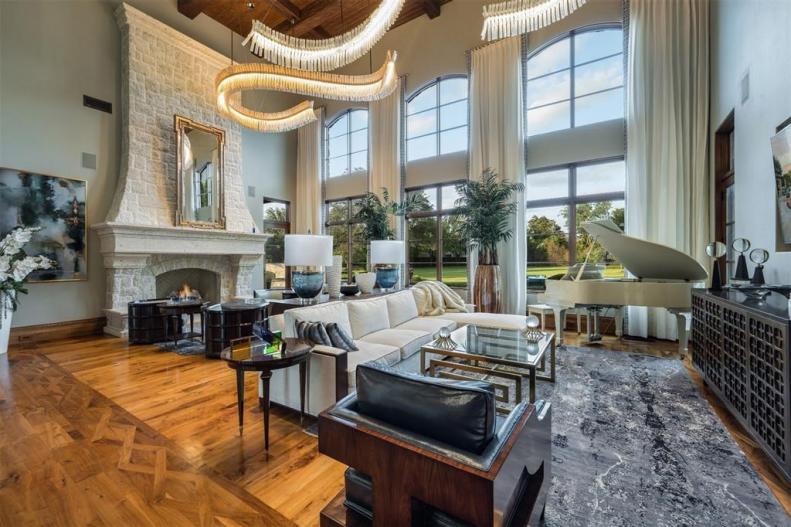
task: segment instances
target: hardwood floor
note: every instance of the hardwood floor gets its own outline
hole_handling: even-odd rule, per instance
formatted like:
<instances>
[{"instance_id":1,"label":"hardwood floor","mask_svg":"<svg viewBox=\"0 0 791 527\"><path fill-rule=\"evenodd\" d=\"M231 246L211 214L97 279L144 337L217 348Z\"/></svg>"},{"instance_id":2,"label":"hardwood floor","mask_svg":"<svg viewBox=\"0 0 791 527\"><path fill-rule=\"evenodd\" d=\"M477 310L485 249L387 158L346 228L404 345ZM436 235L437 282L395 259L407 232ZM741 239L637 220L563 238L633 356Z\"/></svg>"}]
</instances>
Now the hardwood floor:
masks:
<instances>
[{"instance_id":1,"label":"hardwood floor","mask_svg":"<svg viewBox=\"0 0 791 527\"><path fill-rule=\"evenodd\" d=\"M157 525L318 525L319 512L342 488L344 466L317 453L317 440L303 431L296 413L274 407L270 424L270 452L263 450L263 429L255 374L246 375L245 431L238 433L234 374L223 362L160 352L156 346L128 346L124 340L107 337L93 337L30 345L24 349L13 349L6 358L0 355L0 525ZM702 383L690 364L684 361L693 378L741 448L791 515L791 487L776 474L769 461ZM676 355L674 342L621 340L605 336L604 348L669 357ZM568 344L578 343L576 334L567 333Z\"/></svg>"}]
</instances>

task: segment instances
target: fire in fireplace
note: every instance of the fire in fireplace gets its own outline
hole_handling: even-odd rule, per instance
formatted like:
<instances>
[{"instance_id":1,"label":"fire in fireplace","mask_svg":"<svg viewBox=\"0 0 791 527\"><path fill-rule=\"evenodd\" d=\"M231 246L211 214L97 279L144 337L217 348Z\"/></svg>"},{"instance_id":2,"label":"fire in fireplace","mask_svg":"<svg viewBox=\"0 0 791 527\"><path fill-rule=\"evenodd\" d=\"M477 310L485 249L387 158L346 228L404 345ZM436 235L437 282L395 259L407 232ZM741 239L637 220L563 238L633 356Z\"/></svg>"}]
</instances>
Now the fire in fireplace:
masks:
<instances>
[{"instance_id":1,"label":"fire in fireplace","mask_svg":"<svg viewBox=\"0 0 791 527\"><path fill-rule=\"evenodd\" d=\"M200 292L196 289L192 287L187 283L183 283L180 289L172 291L168 296L171 301L178 302L192 302L201 301L202 299Z\"/></svg>"}]
</instances>

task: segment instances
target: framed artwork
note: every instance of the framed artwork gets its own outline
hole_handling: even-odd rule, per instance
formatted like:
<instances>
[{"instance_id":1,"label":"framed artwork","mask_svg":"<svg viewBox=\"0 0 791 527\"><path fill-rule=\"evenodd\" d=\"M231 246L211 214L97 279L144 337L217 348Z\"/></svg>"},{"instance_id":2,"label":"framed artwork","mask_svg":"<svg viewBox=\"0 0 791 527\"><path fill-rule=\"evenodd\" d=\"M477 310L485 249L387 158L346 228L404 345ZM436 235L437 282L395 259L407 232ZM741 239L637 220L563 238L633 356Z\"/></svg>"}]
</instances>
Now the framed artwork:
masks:
<instances>
[{"instance_id":1,"label":"framed artwork","mask_svg":"<svg viewBox=\"0 0 791 527\"><path fill-rule=\"evenodd\" d=\"M777 134L771 139L771 144L776 188L778 217L783 243L791 245L791 124L784 123L785 127L779 130Z\"/></svg>"},{"instance_id":2,"label":"framed artwork","mask_svg":"<svg viewBox=\"0 0 791 527\"><path fill-rule=\"evenodd\" d=\"M60 177L32 172L0 167L0 239L17 226L40 227L24 250L31 255L44 255L56 262L55 268L33 272L30 277L31 282L87 280L87 237L86 214L87 181Z\"/></svg>"}]
</instances>

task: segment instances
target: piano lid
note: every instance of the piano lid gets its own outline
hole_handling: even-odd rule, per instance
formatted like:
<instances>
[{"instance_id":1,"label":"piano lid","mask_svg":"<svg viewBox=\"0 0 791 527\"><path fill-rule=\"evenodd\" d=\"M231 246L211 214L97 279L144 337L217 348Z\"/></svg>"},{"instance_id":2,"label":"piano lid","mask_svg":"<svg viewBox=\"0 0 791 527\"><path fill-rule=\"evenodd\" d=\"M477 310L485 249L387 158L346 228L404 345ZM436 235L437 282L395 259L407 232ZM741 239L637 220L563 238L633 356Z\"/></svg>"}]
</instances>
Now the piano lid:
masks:
<instances>
[{"instance_id":1,"label":"piano lid","mask_svg":"<svg viewBox=\"0 0 791 527\"><path fill-rule=\"evenodd\" d=\"M708 274L703 266L690 256L680 251L667 246L628 236L623 233L617 225L610 220L598 220L582 224L582 227L598 241L629 271L638 278L645 279L701 281L707 278Z\"/></svg>"}]
</instances>

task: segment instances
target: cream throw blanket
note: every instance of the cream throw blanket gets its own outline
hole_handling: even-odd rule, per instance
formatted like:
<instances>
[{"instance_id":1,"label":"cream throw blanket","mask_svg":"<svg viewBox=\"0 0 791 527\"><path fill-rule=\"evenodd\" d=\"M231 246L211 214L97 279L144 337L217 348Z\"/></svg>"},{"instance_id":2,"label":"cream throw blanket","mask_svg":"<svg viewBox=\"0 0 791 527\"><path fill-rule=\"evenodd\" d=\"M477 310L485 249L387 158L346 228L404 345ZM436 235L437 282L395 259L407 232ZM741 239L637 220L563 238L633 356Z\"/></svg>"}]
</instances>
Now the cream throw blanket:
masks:
<instances>
[{"instance_id":1,"label":"cream throw blanket","mask_svg":"<svg viewBox=\"0 0 791 527\"><path fill-rule=\"evenodd\" d=\"M433 316L440 315L446 312L468 312L464 300L454 291L450 287L439 281L421 281L413 286L412 288L418 308L418 312L419 316Z\"/></svg>"}]
</instances>

